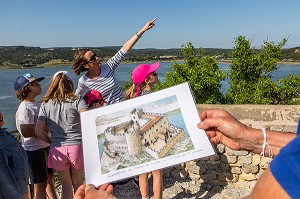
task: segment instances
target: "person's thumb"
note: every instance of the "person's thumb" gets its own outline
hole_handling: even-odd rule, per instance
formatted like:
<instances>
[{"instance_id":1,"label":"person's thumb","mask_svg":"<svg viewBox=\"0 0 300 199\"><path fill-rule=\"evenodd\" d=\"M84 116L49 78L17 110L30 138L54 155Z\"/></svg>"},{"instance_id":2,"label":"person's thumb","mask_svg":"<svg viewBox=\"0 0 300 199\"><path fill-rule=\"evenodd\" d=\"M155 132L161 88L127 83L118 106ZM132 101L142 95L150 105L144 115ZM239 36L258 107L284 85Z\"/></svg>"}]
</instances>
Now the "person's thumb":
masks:
<instances>
[{"instance_id":1,"label":"person's thumb","mask_svg":"<svg viewBox=\"0 0 300 199\"><path fill-rule=\"evenodd\" d=\"M211 128L218 127L220 121L216 118L207 118L201 122L197 124L197 126L199 129L203 129L203 130Z\"/></svg>"},{"instance_id":2,"label":"person's thumb","mask_svg":"<svg viewBox=\"0 0 300 199\"><path fill-rule=\"evenodd\" d=\"M90 190L96 190L95 186L92 184L87 184L85 188L85 191Z\"/></svg>"}]
</instances>

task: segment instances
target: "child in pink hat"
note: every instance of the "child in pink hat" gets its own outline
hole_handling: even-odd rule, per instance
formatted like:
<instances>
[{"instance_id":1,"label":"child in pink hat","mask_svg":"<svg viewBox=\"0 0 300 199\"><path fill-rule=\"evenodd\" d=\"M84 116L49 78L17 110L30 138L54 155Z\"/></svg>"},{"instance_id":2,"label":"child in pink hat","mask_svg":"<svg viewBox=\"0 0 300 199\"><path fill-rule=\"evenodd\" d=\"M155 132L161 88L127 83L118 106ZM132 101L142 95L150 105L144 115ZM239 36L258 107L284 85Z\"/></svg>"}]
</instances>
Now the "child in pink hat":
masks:
<instances>
[{"instance_id":1,"label":"child in pink hat","mask_svg":"<svg viewBox=\"0 0 300 199\"><path fill-rule=\"evenodd\" d=\"M132 79L133 85L126 91L125 95L125 99L129 99L137 97L141 95L145 95L151 93L154 86L158 81L158 75L156 72L159 67L161 63L157 62L151 65L147 64L141 64L134 68L134 69L132 73ZM161 199L162 197L163 182L162 179L162 171L160 170L154 170L156 171L152 171L153 179L153 188L154 198L157 199ZM148 173L144 173L139 175L139 186L141 194L143 199L148 197Z\"/></svg>"},{"instance_id":2,"label":"child in pink hat","mask_svg":"<svg viewBox=\"0 0 300 199\"><path fill-rule=\"evenodd\" d=\"M92 90L87 91L85 95L84 94L84 98L90 110L91 109L98 108L98 107L102 107L106 102L103 98L102 94L99 91L95 90L92 89Z\"/></svg>"},{"instance_id":3,"label":"child in pink hat","mask_svg":"<svg viewBox=\"0 0 300 199\"><path fill-rule=\"evenodd\" d=\"M132 73L132 79L133 85L126 91L125 95L125 99L129 99L142 95L147 94L152 92L153 87L158 81L156 70L160 67L160 63L156 61L156 63L150 65L148 64L141 64L134 68L133 72Z\"/></svg>"}]
</instances>

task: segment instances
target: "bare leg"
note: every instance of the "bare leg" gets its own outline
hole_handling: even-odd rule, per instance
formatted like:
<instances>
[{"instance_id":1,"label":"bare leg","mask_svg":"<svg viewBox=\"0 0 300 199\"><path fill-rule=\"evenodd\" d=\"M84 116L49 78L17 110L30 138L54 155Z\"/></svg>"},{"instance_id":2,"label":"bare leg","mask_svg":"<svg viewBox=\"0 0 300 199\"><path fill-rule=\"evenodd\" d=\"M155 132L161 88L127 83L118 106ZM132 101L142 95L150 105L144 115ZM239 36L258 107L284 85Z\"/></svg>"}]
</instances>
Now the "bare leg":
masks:
<instances>
[{"instance_id":1,"label":"bare leg","mask_svg":"<svg viewBox=\"0 0 300 199\"><path fill-rule=\"evenodd\" d=\"M71 168L72 184L74 188L74 193L75 193L79 186L83 184L83 170L79 169L81 170L76 169L71 167Z\"/></svg>"},{"instance_id":2,"label":"bare leg","mask_svg":"<svg viewBox=\"0 0 300 199\"><path fill-rule=\"evenodd\" d=\"M28 193L26 194L24 194L22 198L25 199L32 199L31 185L29 183L27 187L28 187Z\"/></svg>"},{"instance_id":3,"label":"bare leg","mask_svg":"<svg viewBox=\"0 0 300 199\"><path fill-rule=\"evenodd\" d=\"M30 195L28 194L30 193L27 193L22 195L22 199L31 199Z\"/></svg>"},{"instance_id":4,"label":"bare leg","mask_svg":"<svg viewBox=\"0 0 300 199\"><path fill-rule=\"evenodd\" d=\"M22 199L32 199L31 194L31 192L30 185L26 186L28 187L28 193L22 195Z\"/></svg>"},{"instance_id":5,"label":"bare leg","mask_svg":"<svg viewBox=\"0 0 300 199\"><path fill-rule=\"evenodd\" d=\"M48 173L48 178L46 190L47 195L49 199L58 199L56 192L56 191L53 179L54 173L50 173L49 175Z\"/></svg>"},{"instance_id":6,"label":"bare leg","mask_svg":"<svg viewBox=\"0 0 300 199\"><path fill-rule=\"evenodd\" d=\"M162 177L163 173L162 170L154 170L156 171L152 171L153 179L153 188L154 198L157 199L162 199L162 195L163 185Z\"/></svg>"},{"instance_id":7,"label":"bare leg","mask_svg":"<svg viewBox=\"0 0 300 199\"><path fill-rule=\"evenodd\" d=\"M148 196L148 173L143 173L145 174L140 174L139 177L139 184L140 190L142 197L143 198L147 198Z\"/></svg>"},{"instance_id":8,"label":"bare leg","mask_svg":"<svg viewBox=\"0 0 300 199\"><path fill-rule=\"evenodd\" d=\"M57 171L61 182L62 188L62 198L65 199L72 199L73 197L73 191L71 175L70 168L67 169L62 171Z\"/></svg>"},{"instance_id":9,"label":"bare leg","mask_svg":"<svg viewBox=\"0 0 300 199\"><path fill-rule=\"evenodd\" d=\"M35 197L33 198L40 199L44 199L48 198L46 196L46 192L47 182L42 182L44 183L38 183L34 184L34 193Z\"/></svg>"}]
</instances>

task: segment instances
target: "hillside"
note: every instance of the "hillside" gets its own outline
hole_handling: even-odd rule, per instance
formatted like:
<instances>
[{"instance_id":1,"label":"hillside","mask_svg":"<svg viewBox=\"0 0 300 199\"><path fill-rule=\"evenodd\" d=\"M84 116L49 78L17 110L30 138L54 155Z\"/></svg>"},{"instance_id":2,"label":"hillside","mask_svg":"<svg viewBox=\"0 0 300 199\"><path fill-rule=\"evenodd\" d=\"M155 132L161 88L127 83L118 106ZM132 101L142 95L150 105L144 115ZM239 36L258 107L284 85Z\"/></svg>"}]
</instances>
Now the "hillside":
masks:
<instances>
[{"instance_id":1,"label":"hillside","mask_svg":"<svg viewBox=\"0 0 300 199\"><path fill-rule=\"evenodd\" d=\"M43 48L37 47L15 46L0 46L0 67L4 68L17 68L37 66L62 65L68 65L72 64L73 57L79 48L62 47L56 48ZM181 49L154 49L151 48L147 49L132 49L123 62L136 62L157 61L161 61L182 60ZM115 54L121 46L110 46L108 47L101 47L97 48L93 47L90 48L103 60L106 60ZM215 56L218 60L227 60L232 49L204 48L205 55ZM285 49L282 50L282 54L281 61L300 61L300 47L297 48Z\"/></svg>"}]
</instances>

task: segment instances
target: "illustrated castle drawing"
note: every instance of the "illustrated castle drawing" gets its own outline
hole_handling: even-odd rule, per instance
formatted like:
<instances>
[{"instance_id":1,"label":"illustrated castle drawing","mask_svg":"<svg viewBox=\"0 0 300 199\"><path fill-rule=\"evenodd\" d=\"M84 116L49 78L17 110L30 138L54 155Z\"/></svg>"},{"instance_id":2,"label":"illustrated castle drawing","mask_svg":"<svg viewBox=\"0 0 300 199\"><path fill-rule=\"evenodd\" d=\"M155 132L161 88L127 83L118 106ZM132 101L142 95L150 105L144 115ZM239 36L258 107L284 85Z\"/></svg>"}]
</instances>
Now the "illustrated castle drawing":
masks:
<instances>
[{"instance_id":1,"label":"illustrated castle drawing","mask_svg":"<svg viewBox=\"0 0 300 199\"><path fill-rule=\"evenodd\" d=\"M133 109L130 113L131 120L114 126L108 127L104 132L105 139L103 148L103 152L101 158L101 162L102 166L108 167L112 165L116 165L124 156L131 158L145 151L151 156L156 159L164 157L176 143L184 134L183 129L169 123L168 118L166 114L156 113L146 113L141 109Z\"/></svg>"}]
</instances>

